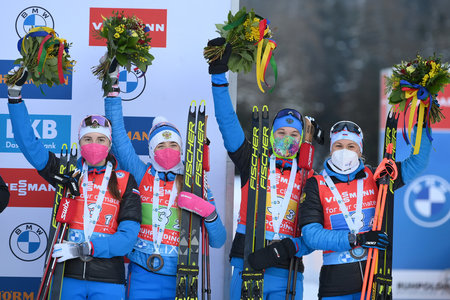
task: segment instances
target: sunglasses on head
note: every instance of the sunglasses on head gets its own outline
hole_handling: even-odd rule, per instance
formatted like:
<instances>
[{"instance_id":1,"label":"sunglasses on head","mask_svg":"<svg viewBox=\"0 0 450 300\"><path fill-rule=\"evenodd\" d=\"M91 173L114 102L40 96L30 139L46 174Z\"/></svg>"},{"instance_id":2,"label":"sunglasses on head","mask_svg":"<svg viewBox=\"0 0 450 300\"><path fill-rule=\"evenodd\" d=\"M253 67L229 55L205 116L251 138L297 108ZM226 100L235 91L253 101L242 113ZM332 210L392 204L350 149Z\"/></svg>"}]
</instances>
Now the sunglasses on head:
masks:
<instances>
[{"instance_id":1,"label":"sunglasses on head","mask_svg":"<svg viewBox=\"0 0 450 300\"><path fill-rule=\"evenodd\" d=\"M275 120L282 117L287 116L291 116L297 119L301 122L303 128L303 119L301 114L297 111L293 109L281 109L276 115L274 119Z\"/></svg>"},{"instance_id":2,"label":"sunglasses on head","mask_svg":"<svg viewBox=\"0 0 450 300\"><path fill-rule=\"evenodd\" d=\"M109 127L111 126L109 120L105 117L101 115L93 115L86 117L82 122L81 127L88 127L95 126L95 124L105 127Z\"/></svg>"},{"instance_id":3,"label":"sunglasses on head","mask_svg":"<svg viewBox=\"0 0 450 300\"><path fill-rule=\"evenodd\" d=\"M361 129L356 123L349 121L341 121L335 124L334 124L330 131L330 135L334 133L336 133L342 131L346 128L349 132L352 132L357 134L363 136L362 130Z\"/></svg>"}]
</instances>

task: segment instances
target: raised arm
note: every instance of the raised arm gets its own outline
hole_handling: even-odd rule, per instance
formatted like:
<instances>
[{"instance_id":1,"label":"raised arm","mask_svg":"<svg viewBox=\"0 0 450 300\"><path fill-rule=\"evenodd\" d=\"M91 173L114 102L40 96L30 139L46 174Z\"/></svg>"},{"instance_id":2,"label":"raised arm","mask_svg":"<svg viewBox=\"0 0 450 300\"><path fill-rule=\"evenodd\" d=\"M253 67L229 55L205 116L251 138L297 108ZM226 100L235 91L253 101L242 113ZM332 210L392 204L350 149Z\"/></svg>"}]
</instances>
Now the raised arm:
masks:
<instances>
[{"instance_id":1,"label":"raised arm","mask_svg":"<svg viewBox=\"0 0 450 300\"><path fill-rule=\"evenodd\" d=\"M136 153L130 140L127 135L124 123L122 108L122 101L120 97L107 97L105 100L105 116L111 121L112 127L112 139L113 141L112 150L122 169L131 173L136 179L138 187L147 169L146 164L140 160L139 156Z\"/></svg>"}]
</instances>

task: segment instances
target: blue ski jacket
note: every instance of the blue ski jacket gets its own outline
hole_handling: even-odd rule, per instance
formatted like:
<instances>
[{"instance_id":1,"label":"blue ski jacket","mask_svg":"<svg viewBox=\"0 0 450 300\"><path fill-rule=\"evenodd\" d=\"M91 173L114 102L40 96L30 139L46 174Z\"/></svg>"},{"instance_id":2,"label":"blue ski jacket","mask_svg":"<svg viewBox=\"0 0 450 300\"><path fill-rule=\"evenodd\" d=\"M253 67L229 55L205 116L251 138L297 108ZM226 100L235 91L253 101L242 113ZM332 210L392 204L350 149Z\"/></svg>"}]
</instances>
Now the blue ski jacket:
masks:
<instances>
[{"instance_id":1,"label":"blue ski jacket","mask_svg":"<svg viewBox=\"0 0 450 300\"><path fill-rule=\"evenodd\" d=\"M121 167L125 170L133 174L139 186L141 186L141 182L147 172L151 172L151 176L159 176L162 181L175 181L175 174L171 172L155 172L150 163L144 163L136 153L130 140L127 135L123 118L122 105L122 101L120 97L107 97L105 100L105 111L106 117L112 122L112 137L114 141L112 149ZM178 246L166 244L162 241L160 254L164 260L164 265L161 270L155 272L166 275L176 275L178 256ZM225 243L226 235L226 231L219 216L211 222L205 222L205 226L208 232L210 246L214 248L219 248ZM132 252L128 254L128 258L133 262L150 271L147 265L147 261L153 251L153 245L149 245L144 241L138 241ZM211 197L212 193L208 190L210 203L215 204ZM142 216L147 218L152 219L152 216Z\"/></svg>"},{"instance_id":2,"label":"blue ski jacket","mask_svg":"<svg viewBox=\"0 0 450 300\"><path fill-rule=\"evenodd\" d=\"M93 255L94 259L90 262L84 263L86 271L84 273L81 260L76 259L67 261L65 271L65 275L70 274L75 278L117 283L125 283L123 256L129 252L136 240L139 231L141 219L139 195L132 192L133 188L137 190L137 185L132 175L130 175L124 195L121 201L118 221L119 223L117 230L114 234L102 235L98 235L94 234L91 240L93 247ZM27 160L39 173L43 177L52 184L55 184L52 179L52 173L57 169L58 159L52 152L48 151L40 141L35 137L28 112L24 102L13 104L8 104L14 135L16 141ZM104 172L104 167L89 167L89 172L96 174ZM77 162L77 167L81 170L82 162L80 157ZM72 233L79 236L79 232L72 232L69 228L69 237ZM84 238L80 239L75 242L83 242Z\"/></svg>"}]
</instances>

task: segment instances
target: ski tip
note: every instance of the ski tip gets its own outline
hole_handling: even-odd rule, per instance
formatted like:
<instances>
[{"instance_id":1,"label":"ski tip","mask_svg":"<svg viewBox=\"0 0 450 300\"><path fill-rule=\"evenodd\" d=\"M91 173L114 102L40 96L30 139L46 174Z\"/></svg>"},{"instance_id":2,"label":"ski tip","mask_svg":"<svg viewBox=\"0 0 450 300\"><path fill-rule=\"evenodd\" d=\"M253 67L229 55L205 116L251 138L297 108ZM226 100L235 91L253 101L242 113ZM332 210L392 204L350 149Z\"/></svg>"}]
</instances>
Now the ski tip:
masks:
<instances>
[{"instance_id":1,"label":"ski tip","mask_svg":"<svg viewBox=\"0 0 450 300\"><path fill-rule=\"evenodd\" d=\"M193 105L195 108L196 104L196 100L192 100L190 104L191 108Z\"/></svg>"},{"instance_id":2,"label":"ski tip","mask_svg":"<svg viewBox=\"0 0 450 300\"><path fill-rule=\"evenodd\" d=\"M258 112L258 107L257 106L253 106L252 111L253 112Z\"/></svg>"},{"instance_id":3,"label":"ski tip","mask_svg":"<svg viewBox=\"0 0 450 300\"><path fill-rule=\"evenodd\" d=\"M264 105L262 108L263 113L264 111L267 112L269 111L268 105Z\"/></svg>"},{"instance_id":4,"label":"ski tip","mask_svg":"<svg viewBox=\"0 0 450 300\"><path fill-rule=\"evenodd\" d=\"M75 142L71 144L71 155L77 156L78 152L78 144Z\"/></svg>"}]
</instances>

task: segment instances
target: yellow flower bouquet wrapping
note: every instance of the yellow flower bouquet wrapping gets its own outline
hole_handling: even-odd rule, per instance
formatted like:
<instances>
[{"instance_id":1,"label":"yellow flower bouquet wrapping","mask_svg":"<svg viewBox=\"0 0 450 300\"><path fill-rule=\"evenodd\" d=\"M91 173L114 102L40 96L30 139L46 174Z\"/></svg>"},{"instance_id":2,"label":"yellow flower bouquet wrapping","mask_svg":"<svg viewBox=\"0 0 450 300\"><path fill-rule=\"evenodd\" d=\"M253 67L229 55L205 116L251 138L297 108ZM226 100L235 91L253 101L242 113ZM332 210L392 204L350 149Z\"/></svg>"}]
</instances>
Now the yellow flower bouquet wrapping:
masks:
<instances>
[{"instance_id":1,"label":"yellow flower bouquet wrapping","mask_svg":"<svg viewBox=\"0 0 450 300\"><path fill-rule=\"evenodd\" d=\"M437 99L437 94L444 89L446 85L450 83L449 63L442 63L439 57L433 56L426 59L417 54L416 58L410 61L403 61L399 64L393 66L393 72L391 76L386 78L386 94L389 94L388 99L390 104L396 106L397 112L403 112L405 123L408 116L408 131L406 131L406 125L404 123L403 136L408 145L411 138L411 133L416 113L417 106L419 106L417 113L417 124L418 128L416 138L414 145L414 154L418 154L420 147L420 143L423 125L425 123L427 135L431 142L430 125L439 122L444 117ZM406 112L409 108L409 113Z\"/></svg>"},{"instance_id":2,"label":"yellow flower bouquet wrapping","mask_svg":"<svg viewBox=\"0 0 450 300\"><path fill-rule=\"evenodd\" d=\"M229 12L227 21L223 24L216 24L217 31L232 47L231 55L227 65L230 71L237 73L242 72L246 73L251 71L253 64L256 64L256 74L258 87L263 92L265 92L260 82L263 82L269 87L265 78L266 71L269 64L273 67L275 82L277 81L277 66L273 55L273 51L277 46L274 40L272 40L272 33L269 27L269 21L255 14L252 9L249 13L244 7L234 15ZM208 46L204 48L204 56L208 63L221 58L225 50L225 45L221 46Z\"/></svg>"},{"instance_id":3,"label":"yellow flower bouquet wrapping","mask_svg":"<svg viewBox=\"0 0 450 300\"><path fill-rule=\"evenodd\" d=\"M50 87L54 84L65 84L64 74L71 74L75 61L70 59L69 50L71 45L64 39L60 38L52 28L46 27L34 27L24 37L19 40L18 45L18 49L22 57L14 61L14 64L20 64L20 68L13 75L6 75L6 85L13 85L21 78L26 67L28 71L27 81L30 78L37 87L45 83Z\"/></svg>"},{"instance_id":4,"label":"yellow flower bouquet wrapping","mask_svg":"<svg viewBox=\"0 0 450 300\"><path fill-rule=\"evenodd\" d=\"M108 75L110 64L114 57L117 59L118 64L126 68L130 73L132 63L143 72L142 76L144 75L149 65L151 65L154 58L149 52L150 48L151 39L148 35L149 29L140 19L135 16L126 16L122 13L114 12L112 16L108 18L103 17L104 21L101 29L96 31L97 38L101 39L106 38L107 54L106 59L97 66L93 67L93 74L97 76L102 82L102 86L105 97L111 89L111 79Z\"/></svg>"}]
</instances>

